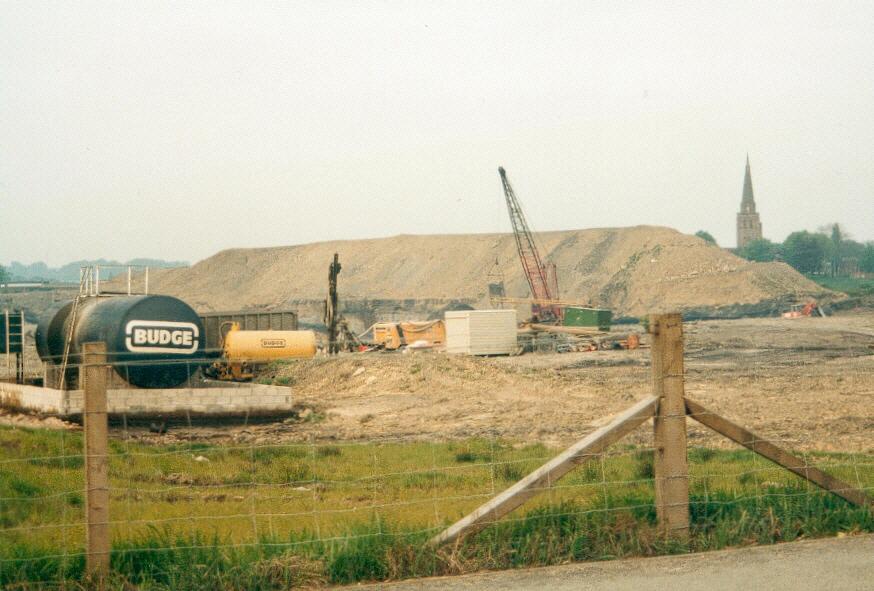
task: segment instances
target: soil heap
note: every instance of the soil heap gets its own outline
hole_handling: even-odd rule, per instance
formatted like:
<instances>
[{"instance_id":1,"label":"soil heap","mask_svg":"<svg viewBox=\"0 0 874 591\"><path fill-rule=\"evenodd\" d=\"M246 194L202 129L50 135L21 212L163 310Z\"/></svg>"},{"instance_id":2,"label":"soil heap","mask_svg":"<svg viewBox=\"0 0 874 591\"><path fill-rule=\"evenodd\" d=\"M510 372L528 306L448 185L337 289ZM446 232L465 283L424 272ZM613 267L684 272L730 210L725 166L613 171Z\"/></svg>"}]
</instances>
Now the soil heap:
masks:
<instances>
[{"instance_id":1,"label":"soil heap","mask_svg":"<svg viewBox=\"0 0 874 591\"><path fill-rule=\"evenodd\" d=\"M387 300L469 300L486 306L489 273L502 273L508 297L526 297L530 294L516 252L512 234L469 234L465 235L402 235L388 238L324 242L291 246L225 250L188 268L153 270L150 280L152 292L178 296L199 310L228 310L250 308L276 308L302 301L324 299L327 286L327 267L336 251L343 266L340 278L341 297ZM558 231L537 234L542 253L557 264L561 298L613 309L616 316L635 316L666 310L705 311L724 316L777 310L786 304L833 295L782 263L751 263L696 237L663 227L638 226L634 227Z\"/></svg>"}]
</instances>

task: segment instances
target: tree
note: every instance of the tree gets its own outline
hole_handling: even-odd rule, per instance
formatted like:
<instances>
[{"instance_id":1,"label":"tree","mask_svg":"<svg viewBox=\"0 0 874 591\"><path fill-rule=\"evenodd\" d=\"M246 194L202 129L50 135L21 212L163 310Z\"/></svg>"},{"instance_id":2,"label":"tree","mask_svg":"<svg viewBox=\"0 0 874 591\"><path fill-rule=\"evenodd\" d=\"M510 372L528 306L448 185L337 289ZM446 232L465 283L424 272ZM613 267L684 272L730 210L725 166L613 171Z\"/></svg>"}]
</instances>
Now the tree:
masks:
<instances>
[{"instance_id":1,"label":"tree","mask_svg":"<svg viewBox=\"0 0 874 591\"><path fill-rule=\"evenodd\" d=\"M837 221L819 227L817 232L829 236L832 244L832 248L829 263L829 274L834 277L841 274L844 260L847 256L844 247L849 237Z\"/></svg>"},{"instance_id":2,"label":"tree","mask_svg":"<svg viewBox=\"0 0 874 591\"><path fill-rule=\"evenodd\" d=\"M740 256L750 261L761 262L767 262L776 260L780 254L781 247L767 239L758 239L750 242L740 250Z\"/></svg>"},{"instance_id":3,"label":"tree","mask_svg":"<svg viewBox=\"0 0 874 591\"><path fill-rule=\"evenodd\" d=\"M715 239L709 232L702 230L698 230L694 235L704 240L709 243L716 245L717 244Z\"/></svg>"},{"instance_id":4,"label":"tree","mask_svg":"<svg viewBox=\"0 0 874 591\"><path fill-rule=\"evenodd\" d=\"M785 261L801 273L814 273L821 272L825 263L830 259L834 251L834 245L830 237L823 234L816 234L806 231L794 232L788 236L783 245L783 254Z\"/></svg>"},{"instance_id":5,"label":"tree","mask_svg":"<svg viewBox=\"0 0 874 591\"><path fill-rule=\"evenodd\" d=\"M866 247L866 245L850 239L844 238L841 243L841 250L840 252L842 259L850 258L858 261L861 257Z\"/></svg>"},{"instance_id":6,"label":"tree","mask_svg":"<svg viewBox=\"0 0 874 591\"><path fill-rule=\"evenodd\" d=\"M4 283L8 281L9 281L10 277L8 273L5 268L1 265L0 266L0 283Z\"/></svg>"},{"instance_id":7,"label":"tree","mask_svg":"<svg viewBox=\"0 0 874 591\"><path fill-rule=\"evenodd\" d=\"M865 244L859 260L859 267L861 271L868 273L874 273L874 242L869 242Z\"/></svg>"}]
</instances>

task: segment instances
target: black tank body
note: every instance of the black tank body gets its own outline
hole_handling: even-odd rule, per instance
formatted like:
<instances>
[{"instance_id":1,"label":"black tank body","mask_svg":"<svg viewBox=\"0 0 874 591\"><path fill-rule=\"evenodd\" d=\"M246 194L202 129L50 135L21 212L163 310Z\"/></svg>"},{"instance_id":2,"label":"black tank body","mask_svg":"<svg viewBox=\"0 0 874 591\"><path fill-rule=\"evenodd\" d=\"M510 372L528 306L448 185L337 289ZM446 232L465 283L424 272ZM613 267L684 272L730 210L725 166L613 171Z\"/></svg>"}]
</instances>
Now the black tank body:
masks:
<instances>
[{"instance_id":1,"label":"black tank body","mask_svg":"<svg viewBox=\"0 0 874 591\"><path fill-rule=\"evenodd\" d=\"M118 374L132 385L147 388L161 388L174 387L183 383L204 363L203 326L196 312L183 302L170 296L150 295L133 296L87 297L81 299L75 310L72 301L44 319L38 325L36 340L39 354L44 361L61 365L71 322L74 323L67 366L73 366L81 362L82 344L99 340L106 343L108 360Z\"/></svg>"}]
</instances>

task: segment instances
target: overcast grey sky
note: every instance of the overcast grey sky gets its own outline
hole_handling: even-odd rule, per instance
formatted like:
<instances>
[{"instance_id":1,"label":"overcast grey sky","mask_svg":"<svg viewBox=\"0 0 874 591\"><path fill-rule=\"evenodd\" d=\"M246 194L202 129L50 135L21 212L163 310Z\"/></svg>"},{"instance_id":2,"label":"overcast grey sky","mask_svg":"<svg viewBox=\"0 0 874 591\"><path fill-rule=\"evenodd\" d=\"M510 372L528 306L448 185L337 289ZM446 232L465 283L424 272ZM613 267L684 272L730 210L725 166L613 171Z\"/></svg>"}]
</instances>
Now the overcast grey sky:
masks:
<instances>
[{"instance_id":1,"label":"overcast grey sky","mask_svg":"<svg viewBox=\"0 0 874 591\"><path fill-rule=\"evenodd\" d=\"M745 155L750 154L756 196L766 237L781 241L790 231L838 221L857 239L874 240L874 2L772 3L469 2L291 3L27 3L0 3L0 262L44 260L54 265L79 258L151 256L196 261L221 249L415 233L493 232L510 230L496 167L503 164L536 230L653 224L712 232L721 244L733 246Z\"/></svg>"}]
</instances>

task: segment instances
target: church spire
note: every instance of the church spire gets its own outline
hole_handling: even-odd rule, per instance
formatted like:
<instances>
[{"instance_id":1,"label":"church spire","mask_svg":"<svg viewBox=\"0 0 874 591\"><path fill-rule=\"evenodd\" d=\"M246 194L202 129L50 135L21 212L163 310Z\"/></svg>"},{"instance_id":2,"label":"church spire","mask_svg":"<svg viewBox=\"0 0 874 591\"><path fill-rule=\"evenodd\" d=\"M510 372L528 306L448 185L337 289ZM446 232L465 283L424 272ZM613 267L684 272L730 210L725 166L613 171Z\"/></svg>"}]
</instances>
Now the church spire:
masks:
<instances>
[{"instance_id":1,"label":"church spire","mask_svg":"<svg viewBox=\"0 0 874 591\"><path fill-rule=\"evenodd\" d=\"M755 213L756 209L751 178L751 172L749 159L749 155L747 153L744 182L743 187L741 209L741 213Z\"/></svg>"},{"instance_id":2,"label":"church spire","mask_svg":"<svg viewBox=\"0 0 874 591\"><path fill-rule=\"evenodd\" d=\"M762 239L762 227L759 215L756 211L751 178L751 171L748 153L747 155L741 205L739 213L737 215L737 246L739 250L752 241Z\"/></svg>"}]
</instances>

